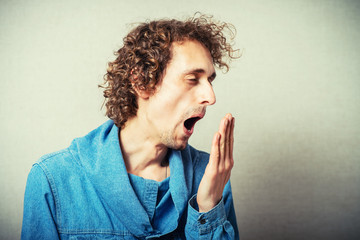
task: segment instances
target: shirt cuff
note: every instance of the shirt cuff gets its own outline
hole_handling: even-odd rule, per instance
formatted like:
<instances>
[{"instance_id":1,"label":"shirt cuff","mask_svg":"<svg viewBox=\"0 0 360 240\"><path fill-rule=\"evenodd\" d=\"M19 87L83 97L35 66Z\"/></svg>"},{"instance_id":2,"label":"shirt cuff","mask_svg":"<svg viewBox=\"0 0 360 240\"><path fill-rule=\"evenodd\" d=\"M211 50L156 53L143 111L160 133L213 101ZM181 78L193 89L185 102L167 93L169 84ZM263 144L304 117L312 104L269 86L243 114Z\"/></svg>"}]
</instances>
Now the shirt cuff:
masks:
<instances>
[{"instance_id":1,"label":"shirt cuff","mask_svg":"<svg viewBox=\"0 0 360 240\"><path fill-rule=\"evenodd\" d=\"M196 194L189 200L188 215L187 223L189 227L190 227L194 230L198 230L200 234L206 234L211 232L216 228L221 225L226 221L226 214L223 199L221 199L219 203L213 208L210 211L206 212L201 212L203 213L198 212L198 207L196 199Z\"/></svg>"}]
</instances>

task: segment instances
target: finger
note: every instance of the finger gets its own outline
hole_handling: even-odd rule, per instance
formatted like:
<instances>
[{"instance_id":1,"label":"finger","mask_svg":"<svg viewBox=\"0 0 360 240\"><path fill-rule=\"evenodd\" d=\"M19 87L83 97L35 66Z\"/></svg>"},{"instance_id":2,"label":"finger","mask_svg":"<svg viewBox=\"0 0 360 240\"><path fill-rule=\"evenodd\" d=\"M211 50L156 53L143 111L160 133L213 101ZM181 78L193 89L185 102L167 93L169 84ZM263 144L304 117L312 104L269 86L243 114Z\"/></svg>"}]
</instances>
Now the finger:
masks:
<instances>
[{"instance_id":1,"label":"finger","mask_svg":"<svg viewBox=\"0 0 360 240\"><path fill-rule=\"evenodd\" d=\"M231 136L232 121L232 117L231 114L229 114L226 116L228 120L228 125L226 133L226 144L225 161L227 161L230 157L230 152L231 148L230 150L231 138L230 140Z\"/></svg>"},{"instance_id":2,"label":"finger","mask_svg":"<svg viewBox=\"0 0 360 240\"><path fill-rule=\"evenodd\" d=\"M219 161L220 157L220 139L221 137L219 133L217 132L216 132L213 138L211 150L210 155L209 164L211 165L218 166Z\"/></svg>"},{"instance_id":3,"label":"finger","mask_svg":"<svg viewBox=\"0 0 360 240\"><path fill-rule=\"evenodd\" d=\"M228 175L231 170L232 166L231 153L231 141L232 123L232 118L231 114L228 114L227 116L229 122L226 135L226 149L224 162L225 172L226 170L225 174Z\"/></svg>"},{"instance_id":4,"label":"finger","mask_svg":"<svg viewBox=\"0 0 360 240\"><path fill-rule=\"evenodd\" d=\"M222 121L222 124L220 128L221 139L220 140L220 150L219 167L219 171L221 171L223 170L225 166L224 163L226 151L226 135L228 127L228 121L227 117L224 117Z\"/></svg>"},{"instance_id":5,"label":"finger","mask_svg":"<svg viewBox=\"0 0 360 240\"><path fill-rule=\"evenodd\" d=\"M219 134L221 135L220 144L220 150L221 152L224 147L224 145L226 138L225 139L226 134L225 136L227 124L226 120L227 121L225 117L221 120L219 128ZM221 157L221 153L220 151L220 155Z\"/></svg>"},{"instance_id":6,"label":"finger","mask_svg":"<svg viewBox=\"0 0 360 240\"><path fill-rule=\"evenodd\" d=\"M230 179L231 173L231 172L230 170L226 177L224 184L225 186Z\"/></svg>"},{"instance_id":7,"label":"finger","mask_svg":"<svg viewBox=\"0 0 360 240\"><path fill-rule=\"evenodd\" d=\"M227 161L227 166L228 172L225 180L225 184L227 183L230 178L231 173L231 169L232 169L234 164L233 155L233 148L234 138L234 134L235 118L232 118L231 125L230 142L229 159Z\"/></svg>"},{"instance_id":8,"label":"finger","mask_svg":"<svg viewBox=\"0 0 360 240\"><path fill-rule=\"evenodd\" d=\"M233 116L232 120L231 129L231 135L230 140L231 138L230 151L230 157L232 161L233 164L233 153L234 137L234 133L235 123L235 119Z\"/></svg>"},{"instance_id":9,"label":"finger","mask_svg":"<svg viewBox=\"0 0 360 240\"><path fill-rule=\"evenodd\" d=\"M225 136L227 125L227 118L226 116L221 120L219 128L219 132L223 137L224 135L224 139L223 139L225 142Z\"/></svg>"}]
</instances>

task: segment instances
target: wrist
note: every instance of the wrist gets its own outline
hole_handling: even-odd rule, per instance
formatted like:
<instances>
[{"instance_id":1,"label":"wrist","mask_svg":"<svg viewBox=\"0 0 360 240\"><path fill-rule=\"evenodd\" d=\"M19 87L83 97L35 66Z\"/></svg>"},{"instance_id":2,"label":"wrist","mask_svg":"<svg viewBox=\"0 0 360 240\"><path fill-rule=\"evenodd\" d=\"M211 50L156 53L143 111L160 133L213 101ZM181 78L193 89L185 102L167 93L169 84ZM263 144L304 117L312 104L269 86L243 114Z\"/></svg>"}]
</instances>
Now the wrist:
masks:
<instances>
[{"instance_id":1,"label":"wrist","mask_svg":"<svg viewBox=\"0 0 360 240\"><path fill-rule=\"evenodd\" d=\"M221 199L217 201L206 200L204 201L199 200L198 196L197 199L196 199L199 211L200 212L207 212L214 208L220 201Z\"/></svg>"}]
</instances>

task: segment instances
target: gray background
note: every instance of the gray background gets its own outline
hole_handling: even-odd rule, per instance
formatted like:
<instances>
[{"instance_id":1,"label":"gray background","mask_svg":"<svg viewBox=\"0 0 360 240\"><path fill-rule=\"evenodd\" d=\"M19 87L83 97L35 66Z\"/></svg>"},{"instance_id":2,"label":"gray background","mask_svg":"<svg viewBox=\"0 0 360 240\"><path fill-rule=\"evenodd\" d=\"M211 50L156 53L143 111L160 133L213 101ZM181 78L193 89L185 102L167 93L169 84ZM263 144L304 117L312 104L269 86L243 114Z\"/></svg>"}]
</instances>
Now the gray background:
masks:
<instances>
[{"instance_id":1,"label":"gray background","mask_svg":"<svg viewBox=\"0 0 360 240\"><path fill-rule=\"evenodd\" d=\"M95 1L54 1L0 1L0 114L1 118L0 131L0 239L19 239L21 226L23 197L27 175L32 164L42 155L68 146L74 137L82 136L105 121L104 111L100 110L102 103L102 93L96 86L101 82L108 61L114 59L112 52L120 47L124 35L133 27L132 23L162 17L181 18L190 16L196 11L212 14L218 19L233 23L237 29L236 47L243 49L243 57L233 63L229 74L220 74L214 84L218 104L209 108L205 119L198 123L191 144L200 149L209 151L212 137L223 115L231 111L236 118L235 166L231 176L239 228L243 240L264 239L360 239L360 84L359 80L360 66L359 48L360 38L360 1L309 0L241 1L237 0L213 1L117 1L113 0Z\"/></svg>"}]
</instances>

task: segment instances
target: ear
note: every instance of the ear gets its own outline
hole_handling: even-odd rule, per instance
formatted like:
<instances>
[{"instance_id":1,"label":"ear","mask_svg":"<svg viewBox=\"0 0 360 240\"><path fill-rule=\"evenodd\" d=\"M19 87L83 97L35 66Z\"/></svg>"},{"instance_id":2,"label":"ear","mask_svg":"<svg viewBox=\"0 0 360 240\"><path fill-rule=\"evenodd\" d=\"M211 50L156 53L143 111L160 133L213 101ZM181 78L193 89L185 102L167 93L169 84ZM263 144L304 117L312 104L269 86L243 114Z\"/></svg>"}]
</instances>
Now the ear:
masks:
<instances>
[{"instance_id":1,"label":"ear","mask_svg":"<svg viewBox=\"0 0 360 240\"><path fill-rule=\"evenodd\" d=\"M132 83L132 85L134 89L138 96L139 97L143 99L148 99L150 96L151 95L149 91L147 90L142 86L136 86L136 85Z\"/></svg>"},{"instance_id":2,"label":"ear","mask_svg":"<svg viewBox=\"0 0 360 240\"><path fill-rule=\"evenodd\" d=\"M139 97L143 99L148 99L150 96L151 95L149 91L145 89L145 87L144 86L140 86L138 83L139 78L143 77L138 73L138 72L136 68L134 69L132 69L130 73L130 81L132 85L133 89L134 89L138 96Z\"/></svg>"}]
</instances>

